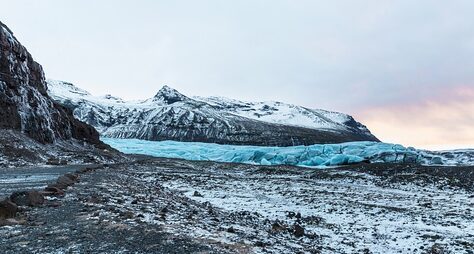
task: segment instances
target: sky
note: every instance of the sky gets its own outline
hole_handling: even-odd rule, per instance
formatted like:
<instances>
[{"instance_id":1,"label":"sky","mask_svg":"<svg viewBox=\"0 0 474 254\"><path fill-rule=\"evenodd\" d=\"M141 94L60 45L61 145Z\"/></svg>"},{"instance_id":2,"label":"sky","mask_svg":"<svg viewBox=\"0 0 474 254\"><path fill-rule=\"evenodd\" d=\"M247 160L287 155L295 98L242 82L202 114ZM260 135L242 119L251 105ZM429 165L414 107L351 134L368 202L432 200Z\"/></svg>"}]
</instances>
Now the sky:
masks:
<instances>
[{"instance_id":1,"label":"sky","mask_svg":"<svg viewBox=\"0 0 474 254\"><path fill-rule=\"evenodd\" d=\"M338 0L330 1L308 0L202 0L198 1L120 0L41 0L0 0L0 20L10 27L20 41L43 67L47 77L71 82L97 95L110 94L127 99L142 99L151 97L164 85L168 85L187 95L210 96L221 96L250 101L274 100L296 104L311 108L320 108L348 113L367 126L381 140L415 147L431 149L474 148L474 19L472 15L474 1L408 0L387 1L381 0Z\"/></svg>"}]
</instances>

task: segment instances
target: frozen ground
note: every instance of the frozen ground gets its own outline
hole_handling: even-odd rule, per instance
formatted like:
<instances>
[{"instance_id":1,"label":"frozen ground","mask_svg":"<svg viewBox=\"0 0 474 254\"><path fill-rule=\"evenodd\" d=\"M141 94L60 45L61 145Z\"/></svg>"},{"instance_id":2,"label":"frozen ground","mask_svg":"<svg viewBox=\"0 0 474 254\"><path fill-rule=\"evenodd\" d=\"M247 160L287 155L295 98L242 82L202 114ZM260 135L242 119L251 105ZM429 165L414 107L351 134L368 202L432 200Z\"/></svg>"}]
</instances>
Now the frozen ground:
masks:
<instances>
[{"instance_id":1,"label":"frozen ground","mask_svg":"<svg viewBox=\"0 0 474 254\"><path fill-rule=\"evenodd\" d=\"M124 139L102 138L104 142L125 153L149 155L159 157L210 161L243 163L259 165L292 165L312 167L319 166L334 166L352 164L361 162L416 163L428 165L474 165L474 151L467 150L463 151L454 151L434 152L419 150L412 148L406 148L400 145L377 142L353 142L337 144L314 145L308 146L278 147L248 146L227 145L193 142L159 141L150 141L134 139Z\"/></svg>"},{"instance_id":2,"label":"frozen ground","mask_svg":"<svg viewBox=\"0 0 474 254\"><path fill-rule=\"evenodd\" d=\"M62 204L58 207L35 208L28 212L28 225L0 228L0 244L6 253L36 252L40 253L83 252L191 253L370 253L474 253L474 167L427 167L405 164L371 164L332 169L309 169L286 166L265 166L150 158L136 162L113 165L81 176L80 182L68 191L65 199L53 200Z\"/></svg>"},{"instance_id":3,"label":"frozen ground","mask_svg":"<svg viewBox=\"0 0 474 254\"><path fill-rule=\"evenodd\" d=\"M474 197L472 191L449 184L457 178L439 178L422 169L414 170L417 166L407 166L391 172L388 176L378 176L364 172L369 169L359 168L355 172L352 168L319 171L282 168L251 168L247 167L228 171L223 167L218 166L201 174L189 169L178 172L167 172L161 179L166 180L163 185L171 189L178 190L188 197L199 202L207 202L228 212L243 213L255 213L261 221L276 221L285 228L290 229L297 224L305 228L305 237L296 238L286 232L275 239L268 237L266 243L270 252L290 252L296 250L317 250L326 253L422 253L438 249L453 253L474 253ZM385 164L368 168L383 171L390 171ZM469 168L467 177L472 177L473 168ZM243 231L252 230L244 227ZM416 174L427 174L422 176Z\"/></svg>"}]
</instances>

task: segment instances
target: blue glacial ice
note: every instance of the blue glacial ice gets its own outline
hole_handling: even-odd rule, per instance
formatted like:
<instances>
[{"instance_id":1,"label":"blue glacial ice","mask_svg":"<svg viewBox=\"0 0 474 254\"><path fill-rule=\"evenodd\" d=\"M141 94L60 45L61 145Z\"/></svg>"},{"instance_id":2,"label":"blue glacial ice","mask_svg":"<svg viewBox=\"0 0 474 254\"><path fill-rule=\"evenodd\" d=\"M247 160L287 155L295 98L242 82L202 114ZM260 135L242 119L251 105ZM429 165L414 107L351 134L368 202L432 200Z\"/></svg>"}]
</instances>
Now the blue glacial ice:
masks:
<instances>
[{"instance_id":1,"label":"blue glacial ice","mask_svg":"<svg viewBox=\"0 0 474 254\"><path fill-rule=\"evenodd\" d=\"M337 144L316 145L288 147L268 147L225 145L207 143L189 142L163 141L149 141L133 139L123 139L101 138L104 142L121 151L128 154L143 154L157 157L176 158L191 160L226 162L245 163L259 165L291 165L312 167L321 166L333 166L353 164L361 162L398 162L432 164L439 164L432 161L437 161L442 162L441 158L435 156L431 156L423 151L412 148L406 148L400 145L374 142L353 142Z\"/></svg>"}]
</instances>

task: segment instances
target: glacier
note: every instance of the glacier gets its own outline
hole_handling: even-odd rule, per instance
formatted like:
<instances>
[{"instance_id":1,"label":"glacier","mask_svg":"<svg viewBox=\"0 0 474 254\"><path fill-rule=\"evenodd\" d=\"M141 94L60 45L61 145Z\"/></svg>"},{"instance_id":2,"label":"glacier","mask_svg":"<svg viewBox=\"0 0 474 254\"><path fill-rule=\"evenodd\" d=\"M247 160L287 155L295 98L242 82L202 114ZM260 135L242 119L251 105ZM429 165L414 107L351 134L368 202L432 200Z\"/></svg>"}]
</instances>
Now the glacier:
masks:
<instances>
[{"instance_id":1,"label":"glacier","mask_svg":"<svg viewBox=\"0 0 474 254\"><path fill-rule=\"evenodd\" d=\"M414 163L430 165L461 165L463 161L453 160L441 153L426 151L395 144L367 141L336 144L325 144L305 146L281 147L245 146L192 142L164 141L152 141L133 139L102 138L103 142L122 152L129 154L139 154L157 157L174 158L190 160L241 163L260 165L289 165L309 167L321 167L347 165L364 162L375 163L379 162L386 163Z\"/></svg>"}]
</instances>

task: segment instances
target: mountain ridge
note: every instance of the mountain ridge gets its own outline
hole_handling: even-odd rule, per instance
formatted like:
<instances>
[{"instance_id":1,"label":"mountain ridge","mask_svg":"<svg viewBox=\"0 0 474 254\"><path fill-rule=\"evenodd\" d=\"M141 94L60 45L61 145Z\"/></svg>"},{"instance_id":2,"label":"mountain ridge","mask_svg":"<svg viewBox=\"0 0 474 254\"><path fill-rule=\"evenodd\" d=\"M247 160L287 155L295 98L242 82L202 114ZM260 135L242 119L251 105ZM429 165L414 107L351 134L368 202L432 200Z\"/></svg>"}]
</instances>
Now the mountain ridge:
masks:
<instances>
[{"instance_id":1,"label":"mountain ridge","mask_svg":"<svg viewBox=\"0 0 474 254\"><path fill-rule=\"evenodd\" d=\"M214 97L205 98L201 97L189 97L168 86L164 86L152 98L136 101L126 101L110 95L104 96L93 96L88 92L69 83L55 80L48 80L48 91L53 99L72 110L77 118L92 125L105 137L118 138L134 138L157 141L166 140L206 142L225 144L289 146L296 145L306 145L320 143L335 143L351 141L379 141L365 126L357 122L349 115L330 111L310 109L280 102L269 105L263 102L259 103L242 102L230 99L223 99L219 100ZM302 119L309 124L303 125L297 123Z\"/></svg>"}]
</instances>

